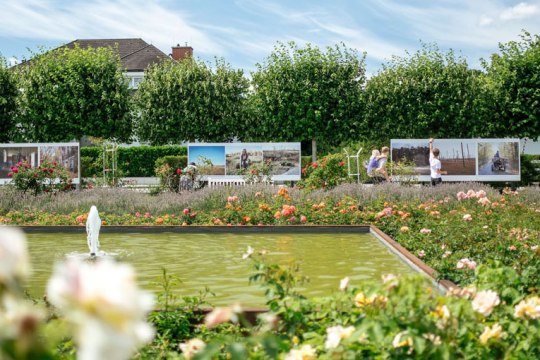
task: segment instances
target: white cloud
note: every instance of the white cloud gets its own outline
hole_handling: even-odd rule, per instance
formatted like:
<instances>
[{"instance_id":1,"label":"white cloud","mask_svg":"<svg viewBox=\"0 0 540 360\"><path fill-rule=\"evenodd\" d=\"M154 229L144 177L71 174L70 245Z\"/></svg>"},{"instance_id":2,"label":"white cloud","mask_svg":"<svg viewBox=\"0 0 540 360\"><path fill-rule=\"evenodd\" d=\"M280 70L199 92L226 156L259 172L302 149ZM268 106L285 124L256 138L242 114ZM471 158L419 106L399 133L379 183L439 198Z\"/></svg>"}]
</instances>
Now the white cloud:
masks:
<instances>
[{"instance_id":1,"label":"white cloud","mask_svg":"<svg viewBox=\"0 0 540 360\"><path fill-rule=\"evenodd\" d=\"M508 8L501 12L500 17L501 20L506 21L519 20L529 18L536 15L540 12L540 6L523 2L512 7ZM536 19L537 21L540 19Z\"/></svg>"},{"instance_id":2,"label":"white cloud","mask_svg":"<svg viewBox=\"0 0 540 360\"><path fill-rule=\"evenodd\" d=\"M494 20L494 19L488 16L484 15L482 15L479 20L479 25L482 26L488 26L492 24Z\"/></svg>"},{"instance_id":3,"label":"white cloud","mask_svg":"<svg viewBox=\"0 0 540 360\"><path fill-rule=\"evenodd\" d=\"M166 52L175 44L187 42L195 45L197 50L202 53L213 54L223 52L222 45L214 41L196 26L190 23L193 19L187 14L180 11L167 9L157 1L133 0L120 0L116 1L98 0L84 2L74 1L60 3L52 0L30 0L26 1L8 1L2 4L2 11L0 15L0 32L3 36L21 38L36 38L68 42L76 39L95 38L142 38Z\"/></svg>"}]
</instances>

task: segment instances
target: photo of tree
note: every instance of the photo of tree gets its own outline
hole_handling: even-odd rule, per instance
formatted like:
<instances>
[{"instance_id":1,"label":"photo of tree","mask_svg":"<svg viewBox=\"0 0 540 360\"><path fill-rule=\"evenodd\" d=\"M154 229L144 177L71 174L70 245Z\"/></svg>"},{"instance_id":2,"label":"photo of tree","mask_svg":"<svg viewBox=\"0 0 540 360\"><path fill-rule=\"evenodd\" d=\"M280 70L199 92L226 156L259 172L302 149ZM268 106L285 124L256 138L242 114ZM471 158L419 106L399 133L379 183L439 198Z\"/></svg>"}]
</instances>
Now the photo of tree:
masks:
<instances>
[{"instance_id":1,"label":"photo of tree","mask_svg":"<svg viewBox=\"0 0 540 360\"><path fill-rule=\"evenodd\" d=\"M39 151L40 163L45 160L51 163L57 163L57 165L61 166L65 169L70 173L70 178L78 178L79 156L79 150L78 146L66 145L48 145L46 146L40 146Z\"/></svg>"},{"instance_id":2,"label":"photo of tree","mask_svg":"<svg viewBox=\"0 0 540 360\"><path fill-rule=\"evenodd\" d=\"M221 145L201 146L203 145L188 145L188 163L192 162L199 165L205 166L206 171L207 175L225 175L225 146ZM209 160L213 166L208 167L207 164Z\"/></svg>"},{"instance_id":3,"label":"photo of tree","mask_svg":"<svg viewBox=\"0 0 540 360\"><path fill-rule=\"evenodd\" d=\"M391 160L396 163L406 162L414 165L414 172L418 175L430 175L429 162L429 151L428 140L396 140L396 142L392 141L391 148Z\"/></svg>"},{"instance_id":4,"label":"photo of tree","mask_svg":"<svg viewBox=\"0 0 540 360\"><path fill-rule=\"evenodd\" d=\"M519 141L510 141L499 140L495 141L478 142L478 175L494 175L498 176L505 175L520 175L519 145Z\"/></svg>"},{"instance_id":5,"label":"photo of tree","mask_svg":"<svg viewBox=\"0 0 540 360\"><path fill-rule=\"evenodd\" d=\"M301 172L300 155L300 149L288 144L266 144L263 149L263 156L264 162L271 163L272 167L271 175L296 175L300 176Z\"/></svg>"},{"instance_id":6,"label":"photo of tree","mask_svg":"<svg viewBox=\"0 0 540 360\"><path fill-rule=\"evenodd\" d=\"M6 144L4 145L0 145L0 178L5 179L9 179L8 174L11 170L11 167L15 165L20 162L27 161L29 162L31 166L35 166L38 162L38 147L24 147L10 146Z\"/></svg>"}]
</instances>

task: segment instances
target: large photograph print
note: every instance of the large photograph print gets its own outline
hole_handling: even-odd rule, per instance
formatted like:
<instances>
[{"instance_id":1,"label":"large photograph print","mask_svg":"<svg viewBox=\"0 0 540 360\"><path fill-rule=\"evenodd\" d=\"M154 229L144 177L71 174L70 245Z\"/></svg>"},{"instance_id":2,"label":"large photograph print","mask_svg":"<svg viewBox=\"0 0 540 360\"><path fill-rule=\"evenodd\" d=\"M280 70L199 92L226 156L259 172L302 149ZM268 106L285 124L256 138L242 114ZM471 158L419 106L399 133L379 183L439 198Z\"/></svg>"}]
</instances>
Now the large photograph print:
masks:
<instances>
[{"instance_id":1,"label":"large photograph print","mask_svg":"<svg viewBox=\"0 0 540 360\"><path fill-rule=\"evenodd\" d=\"M257 144L252 144L246 143L244 144L232 144L226 146L226 175L236 175L243 176L250 167L261 165L263 161L263 154L262 147Z\"/></svg>"},{"instance_id":2,"label":"large photograph print","mask_svg":"<svg viewBox=\"0 0 540 360\"><path fill-rule=\"evenodd\" d=\"M210 146L198 145L188 145L188 163L194 163L200 168L204 167L207 175L225 175L225 146L223 145Z\"/></svg>"},{"instance_id":3,"label":"large photograph print","mask_svg":"<svg viewBox=\"0 0 540 360\"><path fill-rule=\"evenodd\" d=\"M270 175L273 180L284 181L293 181L300 180L301 172L301 150L300 143L195 143L193 144L188 144L188 162L193 162L200 166L206 165L204 168L204 176L211 176L215 179L223 178L236 179L243 179L250 169L260 169L264 163L271 166L271 170ZM211 164L210 168L207 164Z\"/></svg>"},{"instance_id":4,"label":"large photograph print","mask_svg":"<svg viewBox=\"0 0 540 360\"><path fill-rule=\"evenodd\" d=\"M68 172L74 184L79 184L79 143L21 143L19 144L0 144L0 184L9 183L11 179L8 174L12 171L12 167L22 162L26 162L32 167L36 167L46 160L51 163L56 163L57 166L65 168Z\"/></svg>"},{"instance_id":5,"label":"large photograph print","mask_svg":"<svg viewBox=\"0 0 540 360\"><path fill-rule=\"evenodd\" d=\"M443 181L520 181L519 144L519 139L434 139L433 148L438 148L440 152L441 170L448 172L443 176ZM429 152L429 139L392 139L391 144L391 157L393 162L412 166L420 181L430 181Z\"/></svg>"},{"instance_id":6,"label":"large photograph print","mask_svg":"<svg viewBox=\"0 0 540 360\"><path fill-rule=\"evenodd\" d=\"M70 178L77 178L79 170L78 168L79 164L79 152L78 146L45 145L39 147L40 157L40 162L46 161L52 164L56 163L57 165L61 166L69 172Z\"/></svg>"},{"instance_id":7,"label":"large photograph print","mask_svg":"<svg viewBox=\"0 0 540 360\"><path fill-rule=\"evenodd\" d=\"M301 172L300 157L300 150L293 144L266 144L263 148L263 162L271 164L272 168L271 175L283 175L300 176Z\"/></svg>"},{"instance_id":8,"label":"large photograph print","mask_svg":"<svg viewBox=\"0 0 540 360\"><path fill-rule=\"evenodd\" d=\"M27 161L31 166L35 166L38 162L38 148L34 146L30 147L25 147L11 146L7 144L2 144L4 145L0 145L0 179L9 179L8 175L11 171L11 167L21 162Z\"/></svg>"},{"instance_id":9,"label":"large photograph print","mask_svg":"<svg viewBox=\"0 0 540 360\"><path fill-rule=\"evenodd\" d=\"M478 175L498 176L519 175L520 173L519 142L513 141L496 140L492 141L478 142Z\"/></svg>"}]
</instances>

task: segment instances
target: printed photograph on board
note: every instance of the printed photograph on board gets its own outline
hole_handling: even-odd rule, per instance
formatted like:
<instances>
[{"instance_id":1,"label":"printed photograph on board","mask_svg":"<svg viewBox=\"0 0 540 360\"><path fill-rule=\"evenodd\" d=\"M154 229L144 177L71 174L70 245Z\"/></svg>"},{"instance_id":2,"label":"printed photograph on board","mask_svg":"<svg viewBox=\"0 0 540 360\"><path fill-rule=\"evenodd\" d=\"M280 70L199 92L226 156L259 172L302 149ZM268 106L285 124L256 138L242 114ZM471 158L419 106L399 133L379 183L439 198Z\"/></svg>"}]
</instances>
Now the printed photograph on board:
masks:
<instances>
[{"instance_id":1,"label":"printed photograph on board","mask_svg":"<svg viewBox=\"0 0 540 360\"><path fill-rule=\"evenodd\" d=\"M78 178L78 165L79 161L78 157L79 155L77 146L53 145L48 145L46 146L40 146L40 162L44 161L48 161L50 163L55 163L61 166L69 172L71 178Z\"/></svg>"},{"instance_id":2,"label":"printed photograph on board","mask_svg":"<svg viewBox=\"0 0 540 360\"><path fill-rule=\"evenodd\" d=\"M393 140L391 146L391 158L394 163L406 163L411 164L414 168L414 172L418 175L430 175L429 162L429 151L428 140L397 140Z\"/></svg>"},{"instance_id":3,"label":"printed photograph on board","mask_svg":"<svg viewBox=\"0 0 540 360\"><path fill-rule=\"evenodd\" d=\"M0 148L0 178L9 179L8 175L11 171L11 167L14 166L20 162L28 161L31 166L35 166L38 162L38 147L13 147L2 145Z\"/></svg>"},{"instance_id":4,"label":"printed photograph on board","mask_svg":"<svg viewBox=\"0 0 540 360\"><path fill-rule=\"evenodd\" d=\"M442 169L446 170L448 175L476 175L476 140L466 139L443 139L439 140L435 139L433 146L439 149L440 153L439 157ZM417 175L430 175L429 162L429 144L428 140L420 139L418 140L399 140L392 143L392 161L398 163L408 163L414 165L414 170Z\"/></svg>"},{"instance_id":5,"label":"printed photograph on board","mask_svg":"<svg viewBox=\"0 0 540 360\"><path fill-rule=\"evenodd\" d=\"M262 164L263 158L263 153L262 148L259 144L255 145L246 143L242 144L232 144L226 146L226 175L244 175L247 169L256 165Z\"/></svg>"},{"instance_id":6,"label":"printed photograph on board","mask_svg":"<svg viewBox=\"0 0 540 360\"><path fill-rule=\"evenodd\" d=\"M300 148L287 144L266 144L263 148L263 161L271 164L272 168L271 175L296 175L300 176L301 172L300 155Z\"/></svg>"},{"instance_id":7,"label":"printed photograph on board","mask_svg":"<svg viewBox=\"0 0 540 360\"><path fill-rule=\"evenodd\" d=\"M502 140L500 141L478 142L478 175L520 175L519 160L519 141L506 141Z\"/></svg>"},{"instance_id":8,"label":"printed photograph on board","mask_svg":"<svg viewBox=\"0 0 540 360\"><path fill-rule=\"evenodd\" d=\"M189 145L188 150L188 163L194 163L200 167L205 167L205 175L225 175L225 146L218 145L214 146L207 146Z\"/></svg>"}]
</instances>

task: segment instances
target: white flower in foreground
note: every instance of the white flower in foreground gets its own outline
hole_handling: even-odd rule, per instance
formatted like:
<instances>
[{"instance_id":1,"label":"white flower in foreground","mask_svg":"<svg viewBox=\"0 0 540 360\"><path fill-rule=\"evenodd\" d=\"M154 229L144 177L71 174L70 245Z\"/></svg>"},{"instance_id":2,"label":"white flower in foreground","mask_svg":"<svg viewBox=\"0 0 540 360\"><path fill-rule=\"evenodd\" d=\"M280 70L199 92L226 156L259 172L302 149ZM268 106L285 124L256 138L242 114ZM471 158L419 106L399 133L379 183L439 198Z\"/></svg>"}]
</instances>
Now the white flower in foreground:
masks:
<instances>
[{"instance_id":1,"label":"white flower in foreground","mask_svg":"<svg viewBox=\"0 0 540 360\"><path fill-rule=\"evenodd\" d=\"M485 345L489 340L490 339L499 339L504 336L504 332L502 330L502 326L497 323L492 326L493 327L486 326L483 332L480 336L479 339L481 343Z\"/></svg>"},{"instance_id":2,"label":"white flower in foreground","mask_svg":"<svg viewBox=\"0 0 540 360\"><path fill-rule=\"evenodd\" d=\"M463 216L463 220L466 221L472 221L473 218L472 217L470 214L466 214Z\"/></svg>"},{"instance_id":3,"label":"white flower in foreground","mask_svg":"<svg viewBox=\"0 0 540 360\"><path fill-rule=\"evenodd\" d=\"M251 257L254 252L254 249L250 246L248 246L247 249L246 253L243 254L242 259L244 260L250 257Z\"/></svg>"},{"instance_id":4,"label":"white flower in foreground","mask_svg":"<svg viewBox=\"0 0 540 360\"><path fill-rule=\"evenodd\" d=\"M514 311L514 316L518 318L540 319L540 298L536 296L521 301L515 308Z\"/></svg>"},{"instance_id":5,"label":"white flower in foreground","mask_svg":"<svg viewBox=\"0 0 540 360\"><path fill-rule=\"evenodd\" d=\"M339 288L341 291L345 291L348 287L350 279L349 278L349 277L346 277L340 280L340 284Z\"/></svg>"},{"instance_id":6,"label":"white flower in foreground","mask_svg":"<svg viewBox=\"0 0 540 360\"><path fill-rule=\"evenodd\" d=\"M45 317L44 312L29 301L23 300L10 294L5 294L0 300L0 339L4 340L9 339L17 339L24 342L23 338L35 336L35 331L40 323Z\"/></svg>"},{"instance_id":7,"label":"white flower in foreground","mask_svg":"<svg viewBox=\"0 0 540 360\"><path fill-rule=\"evenodd\" d=\"M78 359L126 359L130 357L138 345L144 344L153 338L153 330L150 325L145 322L146 315L153 308L153 299L151 295L138 290L135 280L135 273L132 267L126 264L119 264L107 259L94 262L84 262L71 258L68 262L56 264L53 275L49 281L47 291L49 301L66 315L66 319L77 326L76 340L79 345Z\"/></svg>"},{"instance_id":8,"label":"white flower in foreground","mask_svg":"<svg viewBox=\"0 0 540 360\"><path fill-rule=\"evenodd\" d=\"M3 226L0 226L0 284L7 284L16 281L23 280L30 274L30 264L28 256L25 234L20 230Z\"/></svg>"},{"instance_id":9,"label":"white flower in foreground","mask_svg":"<svg viewBox=\"0 0 540 360\"><path fill-rule=\"evenodd\" d=\"M495 307L500 304L500 300L497 293L493 291L489 290L485 290L477 293L475 297L472 302L472 306L475 311L485 316L489 316L492 312Z\"/></svg>"},{"instance_id":10,"label":"white flower in foreground","mask_svg":"<svg viewBox=\"0 0 540 360\"><path fill-rule=\"evenodd\" d=\"M327 334L327 338L325 342L325 348L328 350L336 348L340 343L342 339L346 339L354 332L355 328L351 326L344 328L341 326L333 326L335 327L330 327L326 329Z\"/></svg>"},{"instance_id":11,"label":"white flower in foreground","mask_svg":"<svg viewBox=\"0 0 540 360\"><path fill-rule=\"evenodd\" d=\"M302 348L298 349L292 349L286 356L284 360L312 360L316 359L316 349L314 348L310 345L303 345Z\"/></svg>"},{"instance_id":12,"label":"white flower in foreground","mask_svg":"<svg viewBox=\"0 0 540 360\"><path fill-rule=\"evenodd\" d=\"M242 307L238 304L228 307L217 307L210 312L205 318L205 325L209 328L213 328L222 323L232 321L230 322L237 323L238 321L238 314L242 313Z\"/></svg>"},{"instance_id":13,"label":"white flower in foreground","mask_svg":"<svg viewBox=\"0 0 540 360\"><path fill-rule=\"evenodd\" d=\"M405 340L402 340L402 338L405 334L406 336L406 332L399 332L394 338L392 342L392 345L394 348L405 347L403 346L412 347L413 344L412 339L411 337L407 337Z\"/></svg>"},{"instance_id":14,"label":"white flower in foreground","mask_svg":"<svg viewBox=\"0 0 540 360\"><path fill-rule=\"evenodd\" d=\"M199 351L203 349L206 345L202 340L196 338L190 340L185 343L181 343L179 346L185 358L189 360L190 359Z\"/></svg>"}]
</instances>

